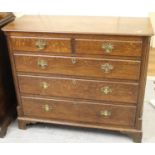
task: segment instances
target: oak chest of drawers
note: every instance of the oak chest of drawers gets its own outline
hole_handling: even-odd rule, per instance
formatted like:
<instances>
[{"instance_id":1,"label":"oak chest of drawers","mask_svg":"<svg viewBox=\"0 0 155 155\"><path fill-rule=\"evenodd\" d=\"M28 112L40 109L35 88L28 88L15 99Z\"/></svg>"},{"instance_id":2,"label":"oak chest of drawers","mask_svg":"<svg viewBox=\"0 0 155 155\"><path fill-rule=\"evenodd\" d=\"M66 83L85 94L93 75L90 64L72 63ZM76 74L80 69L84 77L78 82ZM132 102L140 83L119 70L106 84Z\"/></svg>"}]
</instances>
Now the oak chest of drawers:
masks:
<instances>
[{"instance_id":1,"label":"oak chest of drawers","mask_svg":"<svg viewBox=\"0 0 155 155\"><path fill-rule=\"evenodd\" d=\"M10 49L10 56L18 100L18 116L19 128L25 129L27 123L41 122L86 127L103 129L119 131L127 134L131 136L135 142L140 142L142 137L142 132L141 128L142 122L142 111L146 77L150 38L152 34L152 29L148 18L94 17L77 17L55 16L25 16L6 26L3 30L6 32Z\"/></svg>"}]
</instances>

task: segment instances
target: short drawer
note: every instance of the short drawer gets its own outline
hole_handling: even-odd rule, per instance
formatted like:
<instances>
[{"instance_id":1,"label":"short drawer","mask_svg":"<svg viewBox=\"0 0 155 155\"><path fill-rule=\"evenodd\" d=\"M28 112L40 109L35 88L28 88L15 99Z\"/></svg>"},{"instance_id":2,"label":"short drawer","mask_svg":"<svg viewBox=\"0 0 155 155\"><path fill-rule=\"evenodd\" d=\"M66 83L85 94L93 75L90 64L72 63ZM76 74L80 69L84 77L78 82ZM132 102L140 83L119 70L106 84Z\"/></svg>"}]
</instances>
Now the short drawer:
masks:
<instances>
[{"instance_id":1,"label":"short drawer","mask_svg":"<svg viewBox=\"0 0 155 155\"><path fill-rule=\"evenodd\" d=\"M11 44L12 48L14 51L18 51L39 52L45 52L62 53L71 53L71 43L70 38L49 38L33 37L11 37Z\"/></svg>"},{"instance_id":2,"label":"short drawer","mask_svg":"<svg viewBox=\"0 0 155 155\"><path fill-rule=\"evenodd\" d=\"M139 80L140 70L140 61L125 60L111 59L88 58L76 57L70 57L50 56L44 56L28 55L16 54L14 55L15 59L16 68L18 72L22 72L41 73L45 73L63 75L68 75L84 77L99 78L101 79L108 78L135 80Z\"/></svg>"},{"instance_id":3,"label":"short drawer","mask_svg":"<svg viewBox=\"0 0 155 155\"><path fill-rule=\"evenodd\" d=\"M137 101L138 89L138 84L136 83L132 83L112 82L102 81L92 80L76 79L70 78L50 77L32 76L24 75L20 75L18 76L20 92L22 93L38 95L51 96L59 97L76 98L82 99L97 100L111 101L118 102L135 103L135 105Z\"/></svg>"},{"instance_id":4,"label":"short drawer","mask_svg":"<svg viewBox=\"0 0 155 155\"><path fill-rule=\"evenodd\" d=\"M49 119L64 121L73 121L87 123L102 124L112 125L131 126L131 128L134 124L136 108L133 106L121 106L117 105L105 104L86 102L80 102L63 100L47 99L39 98L35 98L23 97L22 100L22 104L24 115L30 117Z\"/></svg>"},{"instance_id":5,"label":"short drawer","mask_svg":"<svg viewBox=\"0 0 155 155\"><path fill-rule=\"evenodd\" d=\"M142 41L133 41L109 40L105 40L81 39L76 39L75 42L75 47L76 53L81 54L87 54L105 55L122 56L137 57L141 56L142 50Z\"/></svg>"}]
</instances>

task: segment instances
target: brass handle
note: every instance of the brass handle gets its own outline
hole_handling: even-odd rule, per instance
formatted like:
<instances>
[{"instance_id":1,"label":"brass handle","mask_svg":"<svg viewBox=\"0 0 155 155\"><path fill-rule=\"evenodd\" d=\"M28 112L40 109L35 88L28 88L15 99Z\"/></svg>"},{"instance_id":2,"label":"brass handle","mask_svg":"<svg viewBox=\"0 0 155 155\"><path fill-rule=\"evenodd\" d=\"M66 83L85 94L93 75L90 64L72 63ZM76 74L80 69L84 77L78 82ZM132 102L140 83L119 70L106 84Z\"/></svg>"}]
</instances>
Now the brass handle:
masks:
<instances>
[{"instance_id":1,"label":"brass handle","mask_svg":"<svg viewBox=\"0 0 155 155\"><path fill-rule=\"evenodd\" d=\"M38 64L37 62L38 66L42 69L46 69L44 68L48 67L48 62L45 60L38 60Z\"/></svg>"},{"instance_id":2,"label":"brass handle","mask_svg":"<svg viewBox=\"0 0 155 155\"><path fill-rule=\"evenodd\" d=\"M107 95L111 93L112 93L112 89L108 86L103 87L101 89L101 93Z\"/></svg>"},{"instance_id":3,"label":"brass handle","mask_svg":"<svg viewBox=\"0 0 155 155\"><path fill-rule=\"evenodd\" d=\"M76 64L77 60L76 58L72 58L72 60L71 58L72 64Z\"/></svg>"},{"instance_id":4,"label":"brass handle","mask_svg":"<svg viewBox=\"0 0 155 155\"><path fill-rule=\"evenodd\" d=\"M43 50L47 45L45 41L43 40L37 40L35 44L35 45L39 50Z\"/></svg>"},{"instance_id":5,"label":"brass handle","mask_svg":"<svg viewBox=\"0 0 155 155\"><path fill-rule=\"evenodd\" d=\"M48 112L52 110L52 108L47 104L46 104L42 107L45 112Z\"/></svg>"},{"instance_id":6,"label":"brass handle","mask_svg":"<svg viewBox=\"0 0 155 155\"><path fill-rule=\"evenodd\" d=\"M103 44L102 45L102 49L104 49L105 53L109 54L110 53L111 53L114 48L114 46L110 43L105 43Z\"/></svg>"},{"instance_id":7,"label":"brass handle","mask_svg":"<svg viewBox=\"0 0 155 155\"><path fill-rule=\"evenodd\" d=\"M111 115L111 111L107 110L101 110L100 112L100 116L106 117L110 117Z\"/></svg>"},{"instance_id":8,"label":"brass handle","mask_svg":"<svg viewBox=\"0 0 155 155\"><path fill-rule=\"evenodd\" d=\"M43 89L47 89L49 86L50 85L46 82L41 82L40 85Z\"/></svg>"},{"instance_id":9,"label":"brass handle","mask_svg":"<svg viewBox=\"0 0 155 155\"><path fill-rule=\"evenodd\" d=\"M104 72L104 73L108 73L112 70L114 69L113 65L109 64L110 63L106 63L102 65L101 66L101 70L105 71Z\"/></svg>"}]
</instances>

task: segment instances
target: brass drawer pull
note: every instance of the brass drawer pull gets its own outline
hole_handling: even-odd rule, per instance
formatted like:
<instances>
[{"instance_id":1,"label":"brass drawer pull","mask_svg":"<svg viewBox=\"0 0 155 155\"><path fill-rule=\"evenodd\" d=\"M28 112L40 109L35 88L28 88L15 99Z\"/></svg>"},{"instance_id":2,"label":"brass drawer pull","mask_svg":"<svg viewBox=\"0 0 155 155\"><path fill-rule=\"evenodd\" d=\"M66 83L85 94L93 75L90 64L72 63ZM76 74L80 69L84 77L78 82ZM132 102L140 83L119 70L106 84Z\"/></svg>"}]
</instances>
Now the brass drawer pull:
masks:
<instances>
[{"instance_id":1,"label":"brass drawer pull","mask_svg":"<svg viewBox=\"0 0 155 155\"><path fill-rule=\"evenodd\" d=\"M111 111L107 110L101 110L100 112L100 116L102 116L106 118L111 116Z\"/></svg>"},{"instance_id":2,"label":"brass drawer pull","mask_svg":"<svg viewBox=\"0 0 155 155\"><path fill-rule=\"evenodd\" d=\"M104 73L108 73L114 69L113 65L109 64L110 63L106 63L102 65L101 66L101 70L105 71L104 72Z\"/></svg>"},{"instance_id":3,"label":"brass drawer pull","mask_svg":"<svg viewBox=\"0 0 155 155\"><path fill-rule=\"evenodd\" d=\"M37 40L35 44L35 45L39 50L43 50L47 45L45 41L43 40Z\"/></svg>"},{"instance_id":4,"label":"brass drawer pull","mask_svg":"<svg viewBox=\"0 0 155 155\"><path fill-rule=\"evenodd\" d=\"M50 85L46 82L41 82L40 85L43 89L47 89L49 86Z\"/></svg>"},{"instance_id":5,"label":"brass drawer pull","mask_svg":"<svg viewBox=\"0 0 155 155\"><path fill-rule=\"evenodd\" d=\"M48 104L46 104L42 107L45 112L48 112L52 110L52 106L51 108Z\"/></svg>"},{"instance_id":6,"label":"brass drawer pull","mask_svg":"<svg viewBox=\"0 0 155 155\"><path fill-rule=\"evenodd\" d=\"M72 60L71 58L72 64L76 64L77 63L77 59L76 58L72 58Z\"/></svg>"},{"instance_id":7,"label":"brass drawer pull","mask_svg":"<svg viewBox=\"0 0 155 155\"><path fill-rule=\"evenodd\" d=\"M103 87L101 89L101 93L107 95L111 93L112 93L112 89L108 86Z\"/></svg>"},{"instance_id":8,"label":"brass drawer pull","mask_svg":"<svg viewBox=\"0 0 155 155\"><path fill-rule=\"evenodd\" d=\"M46 69L44 68L48 67L48 62L45 60L38 60L37 65L42 69Z\"/></svg>"},{"instance_id":9,"label":"brass drawer pull","mask_svg":"<svg viewBox=\"0 0 155 155\"><path fill-rule=\"evenodd\" d=\"M103 44L102 45L102 49L104 49L105 53L109 54L110 53L111 53L114 48L114 46L110 43L105 43Z\"/></svg>"}]
</instances>

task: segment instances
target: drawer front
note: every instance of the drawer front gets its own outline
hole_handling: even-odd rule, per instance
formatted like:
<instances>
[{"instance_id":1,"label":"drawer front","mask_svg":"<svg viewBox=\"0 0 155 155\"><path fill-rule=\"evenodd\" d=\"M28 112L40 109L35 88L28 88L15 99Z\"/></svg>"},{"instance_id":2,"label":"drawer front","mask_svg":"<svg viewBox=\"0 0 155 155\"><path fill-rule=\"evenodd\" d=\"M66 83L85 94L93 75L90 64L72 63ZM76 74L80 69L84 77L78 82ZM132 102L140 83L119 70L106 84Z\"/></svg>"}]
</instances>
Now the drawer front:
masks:
<instances>
[{"instance_id":1,"label":"drawer front","mask_svg":"<svg viewBox=\"0 0 155 155\"><path fill-rule=\"evenodd\" d=\"M133 106L128 106L110 105L97 103L85 102L76 102L64 100L43 99L39 99L33 98L34 99L28 98L22 98L22 103L23 111L25 116L42 118L49 119L54 119L62 121L66 121L86 122L98 124L116 125L131 126L135 125L134 124L136 108Z\"/></svg>"},{"instance_id":2,"label":"drawer front","mask_svg":"<svg viewBox=\"0 0 155 155\"><path fill-rule=\"evenodd\" d=\"M20 92L23 93L31 94L48 96L63 97L76 98L94 100L114 101L115 102L125 102L134 103L136 104L138 92L138 84L133 83L129 84L117 82L107 82L92 80L84 80L80 79L64 78L54 77L50 77L30 76L20 75L18 76L19 82Z\"/></svg>"},{"instance_id":3,"label":"drawer front","mask_svg":"<svg viewBox=\"0 0 155 155\"><path fill-rule=\"evenodd\" d=\"M11 43L12 49L16 51L20 51L39 52L45 52L62 53L71 53L71 42L69 38L41 38L29 37L31 38L25 37L12 37L11 39Z\"/></svg>"},{"instance_id":4,"label":"drawer front","mask_svg":"<svg viewBox=\"0 0 155 155\"><path fill-rule=\"evenodd\" d=\"M55 74L68 75L86 77L100 78L101 79L107 78L124 79L135 80L139 80L140 68L140 61L125 60L107 59L96 59L90 58L74 57L44 56L40 56L30 55L32 56L26 55L22 55L16 54L15 56L15 60L16 68L18 72L22 72L41 73L50 73Z\"/></svg>"},{"instance_id":5,"label":"drawer front","mask_svg":"<svg viewBox=\"0 0 155 155\"><path fill-rule=\"evenodd\" d=\"M75 47L76 53L83 54L88 54L105 55L123 56L126 56L137 57L141 56L142 50L142 41L128 41L110 40L99 40L81 39L76 39L75 43Z\"/></svg>"}]
</instances>

